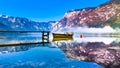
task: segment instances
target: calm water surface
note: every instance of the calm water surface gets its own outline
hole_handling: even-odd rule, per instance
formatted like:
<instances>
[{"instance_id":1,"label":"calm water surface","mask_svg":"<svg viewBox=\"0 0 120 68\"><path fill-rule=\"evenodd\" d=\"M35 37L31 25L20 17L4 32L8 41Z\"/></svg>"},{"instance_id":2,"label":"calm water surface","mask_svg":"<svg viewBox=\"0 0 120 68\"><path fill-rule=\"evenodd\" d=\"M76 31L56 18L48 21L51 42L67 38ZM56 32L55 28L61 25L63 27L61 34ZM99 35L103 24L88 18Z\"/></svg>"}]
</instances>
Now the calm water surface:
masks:
<instances>
[{"instance_id":1,"label":"calm water surface","mask_svg":"<svg viewBox=\"0 0 120 68\"><path fill-rule=\"evenodd\" d=\"M19 46L14 46L0 47L0 68L104 68L104 67L97 64L93 62L89 62L78 60L80 59L76 59L73 57L77 55L73 53L70 51L68 51L72 48L70 47L74 48L75 46L79 47L80 46L85 46L94 45L95 49L96 48L99 46L105 45L109 45L115 41L116 41L117 44L119 41L119 39L113 38L106 37L108 38L102 37L86 37L81 39L79 38L75 38L74 40L70 41L56 41L52 42L52 40L49 44L45 44L43 47L43 44L39 44ZM29 35L9 36L2 36L1 34L0 44L13 43L23 42L30 41L40 41L40 36L33 35ZM73 56L69 55L72 54L73 54Z\"/></svg>"}]
</instances>

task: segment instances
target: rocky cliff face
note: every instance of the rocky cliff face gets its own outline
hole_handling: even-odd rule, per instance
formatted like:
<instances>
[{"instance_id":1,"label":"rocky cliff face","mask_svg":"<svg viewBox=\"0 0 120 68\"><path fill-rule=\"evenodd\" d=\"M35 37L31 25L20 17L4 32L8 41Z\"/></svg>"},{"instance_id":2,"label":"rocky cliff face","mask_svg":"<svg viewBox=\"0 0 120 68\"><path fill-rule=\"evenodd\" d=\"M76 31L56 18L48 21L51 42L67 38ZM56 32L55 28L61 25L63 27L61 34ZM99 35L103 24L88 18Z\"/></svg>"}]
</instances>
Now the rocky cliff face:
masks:
<instances>
[{"instance_id":1,"label":"rocky cliff face","mask_svg":"<svg viewBox=\"0 0 120 68\"><path fill-rule=\"evenodd\" d=\"M112 0L108 2L97 7L89 8L80 9L68 11L65 15L63 19L58 22L59 23L55 25L53 31L58 30L62 28L66 28L77 27L75 26L80 27L80 26L83 27L98 27L96 28L101 27L103 27L107 25L110 25L112 27L117 27L115 26L120 25L120 20L119 22L120 16L120 7L119 0Z\"/></svg>"}]
</instances>

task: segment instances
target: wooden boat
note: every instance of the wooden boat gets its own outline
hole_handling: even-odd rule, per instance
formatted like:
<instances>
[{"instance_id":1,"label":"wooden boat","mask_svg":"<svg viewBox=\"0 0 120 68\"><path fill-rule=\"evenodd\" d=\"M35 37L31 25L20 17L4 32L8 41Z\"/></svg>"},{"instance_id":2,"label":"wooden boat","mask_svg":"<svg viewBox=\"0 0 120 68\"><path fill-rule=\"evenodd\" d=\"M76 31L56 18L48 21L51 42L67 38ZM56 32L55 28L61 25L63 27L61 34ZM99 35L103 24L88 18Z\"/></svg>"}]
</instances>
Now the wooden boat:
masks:
<instances>
[{"instance_id":1,"label":"wooden boat","mask_svg":"<svg viewBox=\"0 0 120 68\"><path fill-rule=\"evenodd\" d=\"M57 41L64 40L73 40L73 33L72 32L68 32L64 34L61 34L53 33L53 41Z\"/></svg>"},{"instance_id":2,"label":"wooden boat","mask_svg":"<svg viewBox=\"0 0 120 68\"><path fill-rule=\"evenodd\" d=\"M59 34L53 33L53 38L72 38L73 37L73 33L69 32L65 33L67 34Z\"/></svg>"}]
</instances>

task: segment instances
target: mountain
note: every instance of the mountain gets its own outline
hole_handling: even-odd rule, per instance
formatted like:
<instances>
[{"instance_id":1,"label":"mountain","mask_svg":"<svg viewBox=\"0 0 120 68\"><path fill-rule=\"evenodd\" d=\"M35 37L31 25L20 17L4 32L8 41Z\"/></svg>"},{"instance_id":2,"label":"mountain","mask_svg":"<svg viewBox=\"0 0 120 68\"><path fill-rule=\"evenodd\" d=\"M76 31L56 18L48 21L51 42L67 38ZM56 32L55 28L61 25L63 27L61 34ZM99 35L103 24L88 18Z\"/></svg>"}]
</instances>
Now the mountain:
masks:
<instances>
[{"instance_id":1,"label":"mountain","mask_svg":"<svg viewBox=\"0 0 120 68\"><path fill-rule=\"evenodd\" d=\"M52 23L55 23L55 21L45 22L38 22L32 21L26 18L15 17L4 15L0 15L0 30L27 30L31 31L29 30L33 31L31 30L41 31L45 30L50 31L51 29Z\"/></svg>"},{"instance_id":2,"label":"mountain","mask_svg":"<svg viewBox=\"0 0 120 68\"><path fill-rule=\"evenodd\" d=\"M4 29L8 30L12 29L2 23L0 23L0 30L4 30Z\"/></svg>"},{"instance_id":3,"label":"mountain","mask_svg":"<svg viewBox=\"0 0 120 68\"><path fill-rule=\"evenodd\" d=\"M118 0L111 0L108 2L103 4L98 6L99 7L94 7L79 9L77 9L69 11L66 13L65 14L63 18L64 19L62 19L53 27L53 31L62 30L60 29L75 27L87 27L102 28L106 26L106 25L109 26L110 26L115 29L116 28L118 27L119 29L120 25L120 3L119 5L120 1Z\"/></svg>"}]
</instances>

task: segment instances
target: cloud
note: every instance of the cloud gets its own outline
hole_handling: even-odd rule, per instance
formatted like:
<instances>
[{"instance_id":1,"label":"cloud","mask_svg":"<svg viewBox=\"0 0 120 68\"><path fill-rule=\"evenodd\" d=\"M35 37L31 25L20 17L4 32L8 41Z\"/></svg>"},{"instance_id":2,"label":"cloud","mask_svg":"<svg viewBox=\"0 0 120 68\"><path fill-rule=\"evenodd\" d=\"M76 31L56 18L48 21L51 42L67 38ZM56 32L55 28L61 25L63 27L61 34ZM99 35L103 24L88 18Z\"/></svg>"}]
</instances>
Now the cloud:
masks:
<instances>
[{"instance_id":1,"label":"cloud","mask_svg":"<svg viewBox=\"0 0 120 68\"><path fill-rule=\"evenodd\" d=\"M107 33L116 32L116 30L115 30L109 26L105 26L104 28L92 28L84 27L80 27L66 28L62 28L59 30L55 32L61 33L68 32L72 32L77 33L75 32L80 33Z\"/></svg>"}]
</instances>

